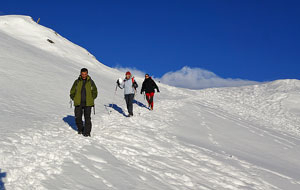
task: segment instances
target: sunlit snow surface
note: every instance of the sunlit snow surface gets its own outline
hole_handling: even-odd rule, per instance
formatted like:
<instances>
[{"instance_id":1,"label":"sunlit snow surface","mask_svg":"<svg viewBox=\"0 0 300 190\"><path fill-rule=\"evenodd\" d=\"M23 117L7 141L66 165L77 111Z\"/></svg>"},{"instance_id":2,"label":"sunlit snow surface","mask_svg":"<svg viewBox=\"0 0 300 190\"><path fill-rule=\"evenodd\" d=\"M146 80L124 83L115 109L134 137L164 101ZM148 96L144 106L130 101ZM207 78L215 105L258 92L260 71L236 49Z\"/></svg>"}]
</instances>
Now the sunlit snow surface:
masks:
<instances>
[{"instance_id":1,"label":"sunlit snow surface","mask_svg":"<svg viewBox=\"0 0 300 190\"><path fill-rule=\"evenodd\" d=\"M194 91L172 87L158 83L162 93L156 94L154 111L149 111L145 106L146 102L141 94L136 95L137 102L134 106L134 118L125 118L122 111L126 112L122 91L118 90L115 96L115 81L125 74L103 65L84 49L72 43L52 30L37 24L29 17L17 16L0 16L0 168L1 176L0 181L7 190L42 189L80 189L159 190L221 190L225 189L242 190L262 190L275 189L300 190L300 119L300 82L296 80L283 80L257 85L234 88L223 88ZM77 78L81 67L87 67L98 88L99 96L96 101L96 115L92 116L93 127L91 139L79 136L75 130L73 112L69 104L69 90L73 82ZM142 78L137 78L138 83L141 87ZM48 39L54 42L49 44Z\"/></svg>"}]
</instances>

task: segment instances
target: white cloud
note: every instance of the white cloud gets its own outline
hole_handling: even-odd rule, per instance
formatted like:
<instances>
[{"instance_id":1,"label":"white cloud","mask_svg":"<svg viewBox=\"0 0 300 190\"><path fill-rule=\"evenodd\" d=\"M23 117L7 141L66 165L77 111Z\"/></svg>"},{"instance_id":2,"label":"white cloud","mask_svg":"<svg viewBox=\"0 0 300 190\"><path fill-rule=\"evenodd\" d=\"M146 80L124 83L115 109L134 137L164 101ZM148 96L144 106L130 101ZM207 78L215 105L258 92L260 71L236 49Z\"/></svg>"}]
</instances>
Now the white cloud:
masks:
<instances>
[{"instance_id":1,"label":"white cloud","mask_svg":"<svg viewBox=\"0 0 300 190\"><path fill-rule=\"evenodd\" d=\"M177 87L193 89L199 89L219 87L235 87L249 85L257 84L259 82L240 79L222 78L218 76L214 73L210 71L204 69L198 68L192 68L185 66L180 70L173 72L169 72L165 74L160 78L155 78L162 83ZM139 70L135 68L116 66L115 69L125 73L129 70L132 74L134 76L144 77L146 72Z\"/></svg>"},{"instance_id":2,"label":"white cloud","mask_svg":"<svg viewBox=\"0 0 300 190\"><path fill-rule=\"evenodd\" d=\"M169 72L162 76L160 80L163 83L173 86L192 89L199 89L217 87L234 87L248 85L257 84L258 82L246 80L238 79L233 79L229 78L225 79L218 76L214 73L200 68L191 68L187 66L185 66L180 70L173 72Z\"/></svg>"},{"instance_id":3,"label":"white cloud","mask_svg":"<svg viewBox=\"0 0 300 190\"><path fill-rule=\"evenodd\" d=\"M146 73L135 68L132 68L126 67L117 66L114 68L120 71L125 73L124 74L128 71L130 71L134 77L135 76L144 77Z\"/></svg>"}]
</instances>

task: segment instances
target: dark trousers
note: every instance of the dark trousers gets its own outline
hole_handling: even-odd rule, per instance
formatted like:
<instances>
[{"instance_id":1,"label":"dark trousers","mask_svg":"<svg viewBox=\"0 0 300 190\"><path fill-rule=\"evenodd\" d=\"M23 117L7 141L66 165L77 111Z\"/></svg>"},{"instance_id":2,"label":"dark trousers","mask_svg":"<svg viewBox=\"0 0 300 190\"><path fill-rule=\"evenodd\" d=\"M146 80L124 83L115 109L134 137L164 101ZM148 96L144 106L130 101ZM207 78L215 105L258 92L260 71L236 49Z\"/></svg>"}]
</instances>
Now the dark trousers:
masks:
<instances>
[{"instance_id":1,"label":"dark trousers","mask_svg":"<svg viewBox=\"0 0 300 190\"><path fill-rule=\"evenodd\" d=\"M77 127L79 132L81 132L85 134L90 134L92 126L91 119L91 106L76 106L75 109L75 118ZM82 116L84 113L85 125L84 127L83 125Z\"/></svg>"},{"instance_id":2,"label":"dark trousers","mask_svg":"<svg viewBox=\"0 0 300 190\"><path fill-rule=\"evenodd\" d=\"M129 115L133 115L133 106L134 94L127 94L126 96L125 94L125 99L127 107L127 108Z\"/></svg>"}]
</instances>

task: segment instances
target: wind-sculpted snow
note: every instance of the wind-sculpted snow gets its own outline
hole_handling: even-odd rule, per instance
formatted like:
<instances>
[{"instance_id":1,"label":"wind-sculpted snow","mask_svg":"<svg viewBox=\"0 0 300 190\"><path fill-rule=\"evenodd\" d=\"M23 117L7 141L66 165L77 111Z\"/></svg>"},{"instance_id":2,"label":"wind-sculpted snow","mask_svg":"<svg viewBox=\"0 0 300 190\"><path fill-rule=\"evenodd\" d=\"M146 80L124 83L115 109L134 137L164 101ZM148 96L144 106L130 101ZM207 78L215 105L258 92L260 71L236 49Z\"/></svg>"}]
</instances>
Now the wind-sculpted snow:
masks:
<instances>
[{"instance_id":1,"label":"wind-sculpted snow","mask_svg":"<svg viewBox=\"0 0 300 190\"><path fill-rule=\"evenodd\" d=\"M296 80L281 80L259 85L248 86L239 88L223 89L209 89L199 93L199 96L204 99L203 102L206 102L218 109L221 109L229 113L238 115L250 121L266 127L270 127L291 135L300 135L300 81Z\"/></svg>"},{"instance_id":2,"label":"wind-sculpted snow","mask_svg":"<svg viewBox=\"0 0 300 190\"><path fill-rule=\"evenodd\" d=\"M84 49L73 44L51 30L36 24L29 17L15 16L0 17L0 119L1 123L0 128L0 171L1 175L0 186L8 190L41 189L109 189L130 190L134 189L165 190L221 190L225 189L240 190L296 190L300 189L299 136L300 82L296 80L285 80L245 87L209 89L198 91L186 90L159 84L161 92L155 95L154 112L148 110L143 96L137 94L133 118L124 117L125 104L121 90L114 93L116 79L125 75L100 63ZM96 115L92 116L93 127L90 139L77 134L72 110L69 104L69 90L81 67L88 67L91 75L99 90L99 97L96 101ZM138 84L142 82L142 78L136 77ZM47 42L50 37L54 44Z\"/></svg>"}]
</instances>

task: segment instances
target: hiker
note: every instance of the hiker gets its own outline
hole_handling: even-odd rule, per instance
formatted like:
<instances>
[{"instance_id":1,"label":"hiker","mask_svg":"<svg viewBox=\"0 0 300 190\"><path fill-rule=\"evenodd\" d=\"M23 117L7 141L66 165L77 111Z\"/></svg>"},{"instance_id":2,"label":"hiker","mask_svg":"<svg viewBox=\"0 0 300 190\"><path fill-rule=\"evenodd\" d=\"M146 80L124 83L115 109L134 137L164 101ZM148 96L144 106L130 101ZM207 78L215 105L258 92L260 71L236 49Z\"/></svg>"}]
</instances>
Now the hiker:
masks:
<instances>
[{"instance_id":1,"label":"hiker","mask_svg":"<svg viewBox=\"0 0 300 190\"><path fill-rule=\"evenodd\" d=\"M94 108L94 100L96 99L98 92L97 93L97 88L94 82L88 74L88 69L82 67L81 72L79 78L75 81L70 91L70 96L73 101L74 101L75 111L75 117L76 123L78 130L78 134L82 134L86 137L89 137L91 132L92 125L91 120L91 110L93 106ZM82 115L84 115L85 122L85 126L83 126Z\"/></svg>"},{"instance_id":2,"label":"hiker","mask_svg":"<svg viewBox=\"0 0 300 190\"><path fill-rule=\"evenodd\" d=\"M118 86L122 89L124 89L125 99L127 107L128 113L129 113L128 117L132 117L133 115L133 102L136 90L138 86L138 85L135 80L134 77L133 78L131 74L128 70L125 75L126 76L124 80L122 82L122 79L117 80L117 82Z\"/></svg>"},{"instance_id":3,"label":"hiker","mask_svg":"<svg viewBox=\"0 0 300 190\"><path fill-rule=\"evenodd\" d=\"M152 111L153 109L154 104L153 102L155 91L156 88L158 93L159 92L160 92L158 87L154 80L148 75L150 74L146 74L145 77L145 79L142 85L141 93L142 95L144 91L145 93L148 104L148 106Z\"/></svg>"}]
</instances>

